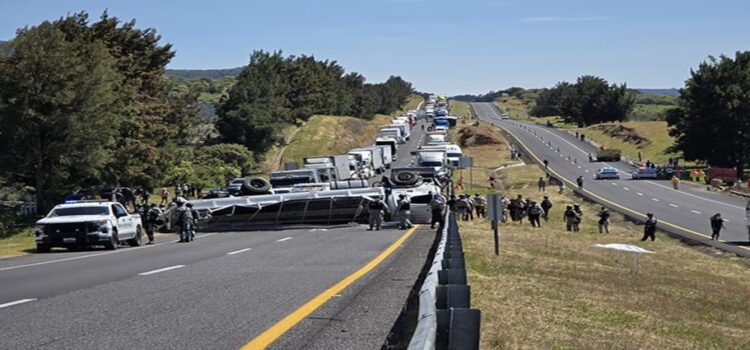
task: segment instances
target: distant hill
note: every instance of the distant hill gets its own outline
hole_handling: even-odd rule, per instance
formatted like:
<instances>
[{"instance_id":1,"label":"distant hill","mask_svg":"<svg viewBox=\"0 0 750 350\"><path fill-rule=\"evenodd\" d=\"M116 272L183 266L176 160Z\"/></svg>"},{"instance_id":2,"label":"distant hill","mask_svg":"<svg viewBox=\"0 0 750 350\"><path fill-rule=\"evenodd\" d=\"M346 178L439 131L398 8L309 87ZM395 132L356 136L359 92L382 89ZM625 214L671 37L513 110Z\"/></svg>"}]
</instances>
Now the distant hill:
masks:
<instances>
[{"instance_id":1,"label":"distant hill","mask_svg":"<svg viewBox=\"0 0 750 350\"><path fill-rule=\"evenodd\" d=\"M637 88L639 89L634 89L644 94L649 95L662 95L679 96L679 89L674 88L664 89L657 89L641 88Z\"/></svg>"},{"instance_id":2,"label":"distant hill","mask_svg":"<svg viewBox=\"0 0 750 350\"><path fill-rule=\"evenodd\" d=\"M237 68L221 69L166 69L166 75L170 77L174 77L186 79L198 79L205 78L216 79L226 77L235 77L239 75L244 68L245 67L235 67Z\"/></svg>"}]
</instances>

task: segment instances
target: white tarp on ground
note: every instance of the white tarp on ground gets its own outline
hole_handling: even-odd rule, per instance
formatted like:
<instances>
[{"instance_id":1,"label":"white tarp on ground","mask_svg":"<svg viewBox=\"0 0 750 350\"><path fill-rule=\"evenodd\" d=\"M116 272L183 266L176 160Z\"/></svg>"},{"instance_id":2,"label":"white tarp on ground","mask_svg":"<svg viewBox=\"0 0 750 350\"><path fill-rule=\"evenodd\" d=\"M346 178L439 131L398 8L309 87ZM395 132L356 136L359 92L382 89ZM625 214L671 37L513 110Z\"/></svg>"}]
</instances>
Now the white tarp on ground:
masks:
<instances>
[{"instance_id":1,"label":"white tarp on ground","mask_svg":"<svg viewBox=\"0 0 750 350\"><path fill-rule=\"evenodd\" d=\"M595 247L599 247L601 248L618 250L637 253L648 253L653 254L654 252L647 250L637 246L626 244L620 244L615 243L611 244L595 244Z\"/></svg>"}]
</instances>

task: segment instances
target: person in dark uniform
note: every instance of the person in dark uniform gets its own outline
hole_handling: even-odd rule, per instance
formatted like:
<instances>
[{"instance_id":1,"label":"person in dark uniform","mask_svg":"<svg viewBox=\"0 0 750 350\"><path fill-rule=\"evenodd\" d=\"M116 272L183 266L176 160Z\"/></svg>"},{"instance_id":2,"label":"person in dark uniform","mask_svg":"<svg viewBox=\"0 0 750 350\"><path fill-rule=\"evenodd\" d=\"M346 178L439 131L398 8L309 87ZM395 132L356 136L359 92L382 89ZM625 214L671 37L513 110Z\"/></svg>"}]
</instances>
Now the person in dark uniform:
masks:
<instances>
[{"instance_id":1,"label":"person in dark uniform","mask_svg":"<svg viewBox=\"0 0 750 350\"><path fill-rule=\"evenodd\" d=\"M146 211L145 216L145 220L146 232L148 239L148 245L153 244L154 238L154 233L159 217L161 213L160 209L157 207L155 203L151 203L150 208Z\"/></svg>"},{"instance_id":2,"label":"person in dark uniform","mask_svg":"<svg viewBox=\"0 0 750 350\"><path fill-rule=\"evenodd\" d=\"M641 240L642 241L646 241L649 236L653 242L655 239L655 234L656 230L657 220L658 219L654 218L652 213L647 213L647 219L645 223L644 224L644 235Z\"/></svg>"},{"instance_id":3,"label":"person in dark uniform","mask_svg":"<svg viewBox=\"0 0 750 350\"><path fill-rule=\"evenodd\" d=\"M541 203L541 207L543 211L542 217L545 221L548 220L549 214L549 212L553 206L552 202L550 201L548 196L544 196L542 201Z\"/></svg>"},{"instance_id":4,"label":"person in dark uniform","mask_svg":"<svg viewBox=\"0 0 750 350\"><path fill-rule=\"evenodd\" d=\"M368 215L369 226L368 230L370 231L374 228L376 230L380 230L383 222L383 216L388 210L387 205L379 198L377 198L369 203L368 211L369 217Z\"/></svg>"},{"instance_id":5,"label":"person in dark uniform","mask_svg":"<svg viewBox=\"0 0 750 350\"><path fill-rule=\"evenodd\" d=\"M583 190L583 185L584 179L583 181L583 176L579 176L576 180L579 190Z\"/></svg>"},{"instance_id":6,"label":"person in dark uniform","mask_svg":"<svg viewBox=\"0 0 750 350\"><path fill-rule=\"evenodd\" d=\"M718 240L720 235L720 231L724 228L724 220L719 212L714 215L710 217L710 222L712 230L712 234L711 239L714 240Z\"/></svg>"}]
</instances>

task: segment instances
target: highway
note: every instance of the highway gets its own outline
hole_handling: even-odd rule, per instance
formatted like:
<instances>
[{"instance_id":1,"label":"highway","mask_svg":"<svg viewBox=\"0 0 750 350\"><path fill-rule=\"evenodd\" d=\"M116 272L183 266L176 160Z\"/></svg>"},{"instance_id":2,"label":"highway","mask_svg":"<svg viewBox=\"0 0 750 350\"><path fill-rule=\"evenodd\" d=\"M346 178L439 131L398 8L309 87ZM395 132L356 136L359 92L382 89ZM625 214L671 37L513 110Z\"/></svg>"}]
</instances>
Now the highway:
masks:
<instances>
[{"instance_id":1,"label":"highway","mask_svg":"<svg viewBox=\"0 0 750 350\"><path fill-rule=\"evenodd\" d=\"M596 148L577 139L573 135L540 125L509 119L502 120L498 109L491 103L472 103L473 108L480 119L498 126L516 138L521 144L519 148L529 154L539 165L545 159L549 161L549 171L552 176L566 179L568 188L576 187L575 180L579 175L584 177L584 195L635 218L645 219L645 213L652 212L659 221L659 228L696 240L715 245L723 249L745 256L750 256L750 250L746 245L748 238L745 220L745 207L747 200L707 190L703 187L683 183L678 190L673 189L670 180L632 180L629 173L634 169L625 162L606 162L620 171L621 180L594 180L594 172L606 164L601 162L588 162L588 153L596 154ZM709 242L711 233L709 220L710 216L718 212L725 218L726 230L722 230L720 242ZM512 143L518 143L513 140L508 141Z\"/></svg>"},{"instance_id":2,"label":"highway","mask_svg":"<svg viewBox=\"0 0 750 350\"><path fill-rule=\"evenodd\" d=\"M260 337L274 348L336 348L377 349L381 347L397 319L424 264L436 235L427 227L407 231L390 228L379 231L367 231L364 225L340 227L308 227L274 231L201 233L193 244L177 243L173 235L160 236L156 245L110 251L100 250L36 254L0 260L0 349L237 349ZM411 159L410 152L421 139L421 131L415 128L411 141L399 148L398 166L408 165Z\"/></svg>"}]
</instances>

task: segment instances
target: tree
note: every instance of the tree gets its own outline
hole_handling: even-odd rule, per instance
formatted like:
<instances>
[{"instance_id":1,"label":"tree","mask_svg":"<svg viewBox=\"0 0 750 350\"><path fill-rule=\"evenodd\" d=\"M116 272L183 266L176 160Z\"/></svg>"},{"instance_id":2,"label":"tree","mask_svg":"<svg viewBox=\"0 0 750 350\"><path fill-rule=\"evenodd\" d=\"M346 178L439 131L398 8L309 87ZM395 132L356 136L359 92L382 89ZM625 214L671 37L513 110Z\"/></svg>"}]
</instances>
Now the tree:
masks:
<instances>
[{"instance_id":1,"label":"tree","mask_svg":"<svg viewBox=\"0 0 750 350\"><path fill-rule=\"evenodd\" d=\"M718 58L712 57L700 64L697 70L691 70L691 76L686 82L685 88L680 91L680 106L667 112L667 121L670 128L670 135L677 139L670 151L681 151L686 160L703 160L715 166L736 167L739 179L743 177L743 166L750 162L750 51L736 52L734 59L723 55Z\"/></svg>"},{"instance_id":2,"label":"tree","mask_svg":"<svg viewBox=\"0 0 750 350\"><path fill-rule=\"evenodd\" d=\"M87 44L66 40L65 33L49 22L44 22L38 26L21 30L11 44L12 50L9 56L0 59L0 146L0 167L9 179L35 185L39 209L47 210L57 198L81 183L93 182L102 178L108 163L116 157L112 149L122 121L121 114L123 106L116 95L122 79L116 72L115 63L103 42L97 40Z\"/></svg>"},{"instance_id":3,"label":"tree","mask_svg":"<svg viewBox=\"0 0 750 350\"><path fill-rule=\"evenodd\" d=\"M620 121L625 120L634 107L635 97L627 88L625 84L619 85L609 85L605 79L593 76L580 76L574 84L560 82L554 88L542 91L539 96L536 105L531 112L534 116L561 115L567 123L576 123L580 126L589 125L603 122Z\"/></svg>"}]
</instances>

